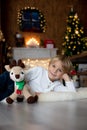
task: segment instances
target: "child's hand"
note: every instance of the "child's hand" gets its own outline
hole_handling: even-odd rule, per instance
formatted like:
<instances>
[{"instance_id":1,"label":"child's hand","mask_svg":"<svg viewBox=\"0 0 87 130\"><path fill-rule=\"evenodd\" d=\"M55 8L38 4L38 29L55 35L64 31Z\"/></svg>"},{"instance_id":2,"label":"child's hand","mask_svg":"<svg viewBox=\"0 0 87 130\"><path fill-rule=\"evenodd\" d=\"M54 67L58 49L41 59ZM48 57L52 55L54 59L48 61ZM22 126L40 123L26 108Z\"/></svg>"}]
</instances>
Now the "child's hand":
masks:
<instances>
[{"instance_id":1,"label":"child's hand","mask_svg":"<svg viewBox=\"0 0 87 130\"><path fill-rule=\"evenodd\" d=\"M65 81L70 81L71 79L67 73L65 73L64 75L63 73L62 79Z\"/></svg>"}]
</instances>

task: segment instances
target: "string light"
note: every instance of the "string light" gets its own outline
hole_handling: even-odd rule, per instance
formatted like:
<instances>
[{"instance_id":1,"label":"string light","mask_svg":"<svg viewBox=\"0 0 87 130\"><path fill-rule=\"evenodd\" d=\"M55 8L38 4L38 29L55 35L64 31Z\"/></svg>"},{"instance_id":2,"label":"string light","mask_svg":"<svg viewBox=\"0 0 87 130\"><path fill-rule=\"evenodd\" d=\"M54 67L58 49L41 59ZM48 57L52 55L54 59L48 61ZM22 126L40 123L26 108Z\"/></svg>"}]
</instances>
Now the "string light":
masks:
<instances>
[{"instance_id":1,"label":"string light","mask_svg":"<svg viewBox=\"0 0 87 130\"><path fill-rule=\"evenodd\" d=\"M31 47L39 47L40 43L34 38L32 37L26 44L26 46Z\"/></svg>"},{"instance_id":2,"label":"string light","mask_svg":"<svg viewBox=\"0 0 87 130\"><path fill-rule=\"evenodd\" d=\"M2 32L2 30L0 30L0 41L6 42L5 41L5 40L4 36Z\"/></svg>"},{"instance_id":3,"label":"string light","mask_svg":"<svg viewBox=\"0 0 87 130\"><path fill-rule=\"evenodd\" d=\"M47 69L48 69L49 61L50 63L50 58L45 59L41 58L43 59L22 59L23 63L29 68L31 68L37 66L41 66Z\"/></svg>"}]
</instances>

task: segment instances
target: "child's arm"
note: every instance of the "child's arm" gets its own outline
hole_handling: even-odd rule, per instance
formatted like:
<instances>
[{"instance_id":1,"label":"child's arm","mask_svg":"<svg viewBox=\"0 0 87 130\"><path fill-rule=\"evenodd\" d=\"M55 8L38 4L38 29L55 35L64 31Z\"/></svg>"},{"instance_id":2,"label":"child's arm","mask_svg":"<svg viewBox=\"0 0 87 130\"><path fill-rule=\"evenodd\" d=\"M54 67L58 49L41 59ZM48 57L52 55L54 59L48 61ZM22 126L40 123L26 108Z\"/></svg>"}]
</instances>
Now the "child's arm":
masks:
<instances>
[{"instance_id":1,"label":"child's arm","mask_svg":"<svg viewBox=\"0 0 87 130\"><path fill-rule=\"evenodd\" d=\"M65 86L61 83L54 88L54 91L61 92L76 92L76 91L73 80L71 79L69 75L65 73L62 77L62 78L65 82Z\"/></svg>"},{"instance_id":2,"label":"child's arm","mask_svg":"<svg viewBox=\"0 0 87 130\"><path fill-rule=\"evenodd\" d=\"M66 72L64 75L63 73L62 79L65 81L66 91L74 91L75 92L76 91L73 80L71 78Z\"/></svg>"}]
</instances>

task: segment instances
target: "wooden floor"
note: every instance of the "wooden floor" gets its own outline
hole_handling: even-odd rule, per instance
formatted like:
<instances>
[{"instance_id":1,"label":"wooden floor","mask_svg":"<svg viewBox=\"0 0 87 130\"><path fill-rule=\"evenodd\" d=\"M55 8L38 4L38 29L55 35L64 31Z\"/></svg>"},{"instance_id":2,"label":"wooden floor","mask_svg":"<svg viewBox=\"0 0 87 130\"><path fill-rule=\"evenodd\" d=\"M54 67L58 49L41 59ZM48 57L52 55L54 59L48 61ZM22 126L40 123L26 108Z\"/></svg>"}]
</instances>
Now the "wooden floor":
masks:
<instances>
[{"instance_id":1,"label":"wooden floor","mask_svg":"<svg viewBox=\"0 0 87 130\"><path fill-rule=\"evenodd\" d=\"M87 99L84 100L72 101L50 102L42 102L34 104L30 104L30 105L25 102L21 103L15 103L11 105L6 104L5 102L1 102L0 105L0 130L87 130Z\"/></svg>"}]
</instances>

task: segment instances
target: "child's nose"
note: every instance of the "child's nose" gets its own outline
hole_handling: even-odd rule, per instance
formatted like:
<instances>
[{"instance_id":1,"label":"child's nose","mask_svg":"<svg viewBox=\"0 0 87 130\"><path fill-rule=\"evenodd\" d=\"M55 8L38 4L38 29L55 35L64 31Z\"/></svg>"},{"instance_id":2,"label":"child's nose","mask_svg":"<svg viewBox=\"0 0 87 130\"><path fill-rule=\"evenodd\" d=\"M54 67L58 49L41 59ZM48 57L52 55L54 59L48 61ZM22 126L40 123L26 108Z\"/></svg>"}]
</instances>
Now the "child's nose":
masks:
<instances>
[{"instance_id":1,"label":"child's nose","mask_svg":"<svg viewBox=\"0 0 87 130\"><path fill-rule=\"evenodd\" d=\"M54 70L54 73L58 72L57 71L56 67Z\"/></svg>"}]
</instances>

